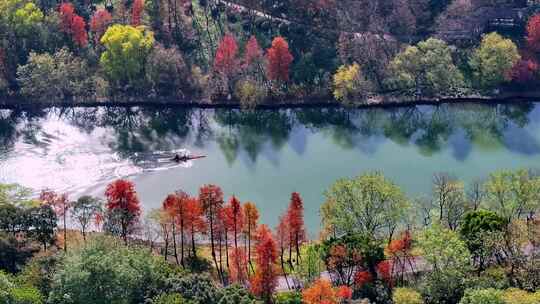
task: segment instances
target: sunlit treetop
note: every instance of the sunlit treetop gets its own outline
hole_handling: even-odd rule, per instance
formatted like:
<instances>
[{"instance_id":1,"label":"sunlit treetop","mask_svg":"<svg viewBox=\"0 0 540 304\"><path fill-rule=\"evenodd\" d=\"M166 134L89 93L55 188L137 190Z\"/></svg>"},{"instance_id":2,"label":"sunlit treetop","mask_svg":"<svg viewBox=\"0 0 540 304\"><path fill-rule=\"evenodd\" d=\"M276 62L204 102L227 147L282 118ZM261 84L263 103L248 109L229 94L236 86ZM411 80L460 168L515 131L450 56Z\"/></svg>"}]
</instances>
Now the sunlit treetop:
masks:
<instances>
[{"instance_id":1,"label":"sunlit treetop","mask_svg":"<svg viewBox=\"0 0 540 304\"><path fill-rule=\"evenodd\" d=\"M17 0L2 0L0 3L0 21L5 23L19 33L24 33L30 30L31 27L42 21L44 17L43 13L37 5L33 1Z\"/></svg>"}]
</instances>

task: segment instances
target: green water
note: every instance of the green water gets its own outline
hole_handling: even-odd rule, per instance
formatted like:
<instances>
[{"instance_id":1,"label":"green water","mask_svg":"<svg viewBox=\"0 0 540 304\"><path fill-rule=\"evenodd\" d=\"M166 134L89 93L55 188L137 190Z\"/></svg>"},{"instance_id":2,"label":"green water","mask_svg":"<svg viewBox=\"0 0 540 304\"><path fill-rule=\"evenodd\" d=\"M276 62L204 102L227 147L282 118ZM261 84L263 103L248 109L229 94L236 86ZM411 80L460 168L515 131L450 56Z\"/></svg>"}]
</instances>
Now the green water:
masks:
<instances>
[{"instance_id":1,"label":"green water","mask_svg":"<svg viewBox=\"0 0 540 304\"><path fill-rule=\"evenodd\" d=\"M310 235L315 237L320 227L318 210L324 199L323 193L337 178L354 176L370 170L379 170L404 189L410 197L430 194L432 175L437 172L448 172L468 182L485 177L494 170L526 167L538 168L540 163L540 107L535 104L485 106L456 104L437 107L426 106L384 110L316 109L244 112L236 110L209 110L170 108L108 108L50 109L30 112L2 110L0 118L0 181L19 183L37 190L46 187L67 192L74 198L83 194L103 195L105 184L116 178L125 177L134 181L145 210L158 207L167 194L179 189L195 194L201 184L213 183L221 186L227 198L233 194L243 201L252 201L260 208L262 222L275 226L278 217L286 208L292 191L299 191L305 202L305 217ZM185 166L174 165L168 159L179 149L187 149L193 154L202 154L208 156Z\"/></svg>"}]
</instances>

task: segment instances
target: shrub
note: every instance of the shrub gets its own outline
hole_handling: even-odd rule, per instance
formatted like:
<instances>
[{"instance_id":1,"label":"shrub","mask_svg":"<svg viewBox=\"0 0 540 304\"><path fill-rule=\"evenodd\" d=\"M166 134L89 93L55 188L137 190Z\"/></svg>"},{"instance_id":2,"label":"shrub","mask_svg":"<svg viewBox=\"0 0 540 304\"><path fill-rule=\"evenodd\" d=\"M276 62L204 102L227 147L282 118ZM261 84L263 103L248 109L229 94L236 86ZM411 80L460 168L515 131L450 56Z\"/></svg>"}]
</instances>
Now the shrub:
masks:
<instances>
[{"instance_id":1,"label":"shrub","mask_svg":"<svg viewBox=\"0 0 540 304\"><path fill-rule=\"evenodd\" d=\"M494 289L470 289L465 292L463 299L461 299L460 304L505 304L502 295L503 295L502 291Z\"/></svg>"},{"instance_id":2,"label":"shrub","mask_svg":"<svg viewBox=\"0 0 540 304\"><path fill-rule=\"evenodd\" d=\"M235 90L235 95L238 99L242 108L247 109L251 109L255 108L258 104L266 98L266 91L265 87L261 84L255 81L250 79L242 80L237 82Z\"/></svg>"},{"instance_id":3,"label":"shrub","mask_svg":"<svg viewBox=\"0 0 540 304\"><path fill-rule=\"evenodd\" d=\"M536 304L540 303L540 291L535 292L537 293L532 293L522 290L516 288L512 288L504 291L502 297L505 304Z\"/></svg>"},{"instance_id":4,"label":"shrub","mask_svg":"<svg viewBox=\"0 0 540 304\"><path fill-rule=\"evenodd\" d=\"M187 303L185 299L183 299L181 295L177 293L163 293L153 299L152 302L154 304L182 304Z\"/></svg>"},{"instance_id":5,"label":"shrub","mask_svg":"<svg viewBox=\"0 0 540 304\"><path fill-rule=\"evenodd\" d=\"M64 48L58 51L52 55L47 53L43 54L31 53L30 54L27 64L18 67L17 72L17 79L21 87L21 94L28 98L40 101L45 101L53 99L70 99L94 97L95 93L95 89L94 78L90 76L86 61L73 55L71 52Z\"/></svg>"},{"instance_id":6,"label":"shrub","mask_svg":"<svg viewBox=\"0 0 540 304\"><path fill-rule=\"evenodd\" d=\"M9 292L14 286L9 279L7 275L0 271L0 304L9 304L10 296L10 292Z\"/></svg>"},{"instance_id":7,"label":"shrub","mask_svg":"<svg viewBox=\"0 0 540 304\"><path fill-rule=\"evenodd\" d=\"M302 304L302 294L299 292L282 292L277 294L275 299L276 303L277 304Z\"/></svg>"},{"instance_id":8,"label":"shrub","mask_svg":"<svg viewBox=\"0 0 540 304\"><path fill-rule=\"evenodd\" d=\"M16 287L11 290L11 296L12 300L11 304L40 304L44 303L43 297L39 291L33 287L29 287L24 286L20 287Z\"/></svg>"},{"instance_id":9,"label":"shrub","mask_svg":"<svg viewBox=\"0 0 540 304\"><path fill-rule=\"evenodd\" d=\"M167 279L171 271L166 262L146 250L126 247L109 238L99 238L93 240L81 249L69 251L59 264L54 275L50 294L49 301L57 304L68 303L75 303L79 304L92 303L141 303L165 290Z\"/></svg>"},{"instance_id":10,"label":"shrub","mask_svg":"<svg viewBox=\"0 0 540 304\"><path fill-rule=\"evenodd\" d=\"M340 66L333 79L334 89L333 94L336 99L345 103L362 102L365 100L371 90L371 85L367 79L364 76L360 70L360 66L356 63L348 66Z\"/></svg>"},{"instance_id":11,"label":"shrub","mask_svg":"<svg viewBox=\"0 0 540 304\"><path fill-rule=\"evenodd\" d=\"M422 304L423 302L422 298L420 294L420 293L413 289L407 288L396 288L393 292L393 300L394 304Z\"/></svg>"}]
</instances>

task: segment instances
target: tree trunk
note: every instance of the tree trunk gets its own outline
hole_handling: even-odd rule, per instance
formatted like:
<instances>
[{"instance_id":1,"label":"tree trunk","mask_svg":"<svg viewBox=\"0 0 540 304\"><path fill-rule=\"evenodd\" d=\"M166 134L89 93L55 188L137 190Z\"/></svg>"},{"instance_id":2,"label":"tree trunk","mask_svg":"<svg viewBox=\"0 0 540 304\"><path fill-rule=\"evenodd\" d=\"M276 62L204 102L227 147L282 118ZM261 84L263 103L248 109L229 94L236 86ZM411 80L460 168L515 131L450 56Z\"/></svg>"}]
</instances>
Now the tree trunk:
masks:
<instances>
[{"instance_id":1,"label":"tree trunk","mask_svg":"<svg viewBox=\"0 0 540 304\"><path fill-rule=\"evenodd\" d=\"M184 258L184 223L183 219L181 219L180 226L181 232L180 230L181 246L181 264L185 269Z\"/></svg>"},{"instance_id":2,"label":"tree trunk","mask_svg":"<svg viewBox=\"0 0 540 304\"><path fill-rule=\"evenodd\" d=\"M173 218L172 227L172 233L173 247L173 251L175 259L177 265L179 265L178 255L177 252L176 236L176 232L174 220Z\"/></svg>"}]
</instances>

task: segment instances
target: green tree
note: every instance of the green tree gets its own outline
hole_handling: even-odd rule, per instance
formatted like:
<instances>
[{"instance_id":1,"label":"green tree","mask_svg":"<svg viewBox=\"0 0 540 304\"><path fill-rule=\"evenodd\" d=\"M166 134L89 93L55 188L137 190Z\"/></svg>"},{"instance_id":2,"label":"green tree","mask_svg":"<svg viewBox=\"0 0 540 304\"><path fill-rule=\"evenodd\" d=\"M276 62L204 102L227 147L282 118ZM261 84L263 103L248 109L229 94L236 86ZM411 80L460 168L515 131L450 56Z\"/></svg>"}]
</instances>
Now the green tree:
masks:
<instances>
[{"instance_id":1,"label":"green tree","mask_svg":"<svg viewBox=\"0 0 540 304\"><path fill-rule=\"evenodd\" d=\"M88 196L82 196L76 201L72 203L72 207L71 211L73 220L74 218L81 228L82 233L84 241L86 241L86 233L89 226L94 219L96 215L102 212L103 202L99 198Z\"/></svg>"},{"instance_id":2,"label":"green tree","mask_svg":"<svg viewBox=\"0 0 540 304\"><path fill-rule=\"evenodd\" d=\"M117 25L110 26L102 37L101 42L105 48L105 52L103 52L100 59L100 63L110 80L114 82L118 85L137 84L140 79L144 79L145 66L146 62L154 43L153 33L141 26L137 27L115 24Z\"/></svg>"},{"instance_id":3,"label":"green tree","mask_svg":"<svg viewBox=\"0 0 540 304\"><path fill-rule=\"evenodd\" d=\"M495 251L489 239L492 233L502 232L506 224L505 220L495 212L484 210L477 210L465 214L462 220L462 224L460 229L460 233L465 241L472 255L474 260L478 266L479 271L482 271L485 267L486 262L492 257Z\"/></svg>"},{"instance_id":4,"label":"green tree","mask_svg":"<svg viewBox=\"0 0 540 304\"><path fill-rule=\"evenodd\" d=\"M462 304L505 304L505 301L503 299L503 293L502 291L490 288L491 289L471 289L466 291L463 297L459 303Z\"/></svg>"},{"instance_id":5,"label":"green tree","mask_svg":"<svg viewBox=\"0 0 540 304\"><path fill-rule=\"evenodd\" d=\"M293 271L295 276L300 279L307 284L311 283L319 278L320 274L324 269L324 261L322 260L322 256L323 252L320 244L310 243L302 244L300 257L302 257L298 262Z\"/></svg>"},{"instance_id":6,"label":"green tree","mask_svg":"<svg viewBox=\"0 0 540 304\"><path fill-rule=\"evenodd\" d=\"M506 81L505 76L506 74L520 58L520 56L516 44L509 39L504 38L496 32L494 32L484 36L480 45L474 52L471 57L469 63L472 70L475 83L479 88L488 89L496 86Z\"/></svg>"},{"instance_id":7,"label":"green tree","mask_svg":"<svg viewBox=\"0 0 540 304\"><path fill-rule=\"evenodd\" d=\"M465 86L464 79L462 74L453 62L452 55L452 49L444 41L432 38L430 38L425 41L420 42L415 46L410 46L396 56L390 64L391 69L396 76L390 82L396 87L418 96L426 96L449 95L457 92Z\"/></svg>"},{"instance_id":8,"label":"green tree","mask_svg":"<svg viewBox=\"0 0 540 304\"><path fill-rule=\"evenodd\" d=\"M325 193L326 198L325 209L322 220L326 227L331 226L338 236L349 233L353 234L368 235L376 237L386 237L389 241L399 224L403 221L409 204L405 194L401 191L399 187L379 173L369 173L350 179L341 179L336 182Z\"/></svg>"},{"instance_id":9,"label":"green tree","mask_svg":"<svg viewBox=\"0 0 540 304\"><path fill-rule=\"evenodd\" d=\"M21 94L33 100L46 101L57 99L69 99L93 97L95 94L95 84L94 79L90 73L86 61L75 56L65 48L64 48L51 55L47 53L43 54L30 53L27 64L20 66L17 70L17 79L21 88Z\"/></svg>"},{"instance_id":10,"label":"green tree","mask_svg":"<svg viewBox=\"0 0 540 304\"><path fill-rule=\"evenodd\" d=\"M509 171L503 170L491 174L485 185L488 207L499 214L509 223L513 220L526 216L532 216L540 207L540 178L532 175L528 170L522 169L515 171Z\"/></svg>"},{"instance_id":11,"label":"green tree","mask_svg":"<svg viewBox=\"0 0 540 304\"><path fill-rule=\"evenodd\" d=\"M143 303L145 299L150 299L166 289L166 281L171 272L166 262L146 250L126 247L115 240L106 238L94 239L82 248L68 252L56 269L49 297L49 301L53 303L103 304L114 303L120 304Z\"/></svg>"},{"instance_id":12,"label":"green tree","mask_svg":"<svg viewBox=\"0 0 540 304\"><path fill-rule=\"evenodd\" d=\"M10 291L12 300L11 300L10 304L40 304L44 303L44 298L42 294L36 288L27 286L17 286Z\"/></svg>"},{"instance_id":13,"label":"green tree","mask_svg":"<svg viewBox=\"0 0 540 304\"><path fill-rule=\"evenodd\" d=\"M47 245L53 244L55 237L55 232L57 225L58 220L56 214L50 205L43 205L42 206L34 207L28 210L30 223L28 224L33 228L29 231L29 235L34 239L42 244L45 250L47 249Z\"/></svg>"},{"instance_id":14,"label":"green tree","mask_svg":"<svg viewBox=\"0 0 540 304\"><path fill-rule=\"evenodd\" d=\"M470 264L471 257L464 241L461 240L457 232L443 228L439 225L435 225L424 231L422 235L419 239L419 245L425 260L432 270L424 277L422 287L422 293L427 304L455 304L459 302L468 284L467 277L471 269Z\"/></svg>"}]
</instances>

